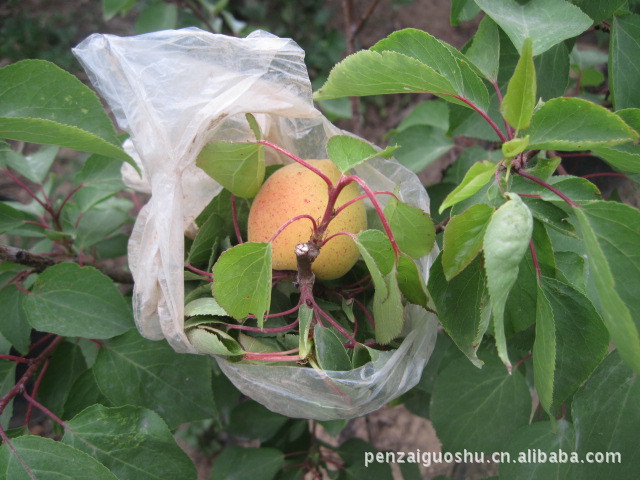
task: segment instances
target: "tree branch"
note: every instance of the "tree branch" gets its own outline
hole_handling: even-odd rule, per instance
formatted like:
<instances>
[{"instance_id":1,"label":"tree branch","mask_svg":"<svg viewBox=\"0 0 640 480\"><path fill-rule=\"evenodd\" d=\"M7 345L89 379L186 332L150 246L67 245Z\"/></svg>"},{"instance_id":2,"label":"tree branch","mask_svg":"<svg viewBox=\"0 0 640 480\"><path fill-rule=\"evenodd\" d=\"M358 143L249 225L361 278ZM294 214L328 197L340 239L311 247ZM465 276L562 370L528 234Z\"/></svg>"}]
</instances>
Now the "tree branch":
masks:
<instances>
[{"instance_id":1,"label":"tree branch","mask_svg":"<svg viewBox=\"0 0 640 480\"><path fill-rule=\"evenodd\" d=\"M38 254L7 245L0 244L0 260L27 266L32 268L38 273L42 272L47 268L57 264L69 261L76 262L76 259L72 258L56 259L44 254ZM133 278L130 272L114 268L102 266L93 266L117 283L128 284L133 284Z\"/></svg>"}]
</instances>

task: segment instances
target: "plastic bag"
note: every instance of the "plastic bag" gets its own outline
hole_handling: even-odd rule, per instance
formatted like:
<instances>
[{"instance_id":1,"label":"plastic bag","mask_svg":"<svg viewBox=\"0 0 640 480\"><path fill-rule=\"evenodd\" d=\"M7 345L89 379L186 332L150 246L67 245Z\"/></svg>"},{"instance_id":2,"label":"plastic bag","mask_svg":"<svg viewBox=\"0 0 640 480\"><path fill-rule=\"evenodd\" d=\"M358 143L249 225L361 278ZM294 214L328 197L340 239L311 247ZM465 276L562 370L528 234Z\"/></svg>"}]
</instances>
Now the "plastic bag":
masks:
<instances>
[{"instance_id":1,"label":"plastic bag","mask_svg":"<svg viewBox=\"0 0 640 480\"><path fill-rule=\"evenodd\" d=\"M125 146L142 170L142 177L129 165L123 165L123 179L131 188L152 194L137 218L128 246L129 264L135 280L133 300L135 322L142 336L155 340L165 338L176 352L195 353L184 332L184 236L195 233L195 217L222 188L194 165L198 153L210 140L249 141L254 138L244 114L254 113L266 138L303 158L326 158L326 139L341 132L312 105L312 91L304 61L304 52L292 41L258 30L244 39L213 34L193 28L128 37L93 34L72 50L87 72L92 83L109 104L120 127L131 135ZM435 344L436 318L422 309L408 304L406 311L406 336L398 350L383 352L376 361L349 372L320 371L301 367L232 363L223 358L217 359L222 370L242 392L276 412L292 417L324 420L356 417L374 410L416 385ZM392 190L400 184L400 200L428 211L428 195L416 176L393 160L376 159L356 167L354 172L363 178L373 190ZM418 262L425 277L436 252ZM287 161L273 152L267 155L268 163Z\"/></svg>"}]
</instances>

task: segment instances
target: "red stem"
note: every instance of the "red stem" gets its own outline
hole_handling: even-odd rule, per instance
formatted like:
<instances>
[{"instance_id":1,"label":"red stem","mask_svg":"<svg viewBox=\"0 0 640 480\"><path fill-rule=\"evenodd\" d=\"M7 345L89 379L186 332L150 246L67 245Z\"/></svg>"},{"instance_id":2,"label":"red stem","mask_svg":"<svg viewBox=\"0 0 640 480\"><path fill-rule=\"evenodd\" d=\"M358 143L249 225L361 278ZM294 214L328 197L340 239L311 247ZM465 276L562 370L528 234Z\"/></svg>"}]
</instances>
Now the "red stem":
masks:
<instances>
[{"instance_id":1,"label":"red stem","mask_svg":"<svg viewBox=\"0 0 640 480\"><path fill-rule=\"evenodd\" d=\"M44 363L42 368L34 384L32 392L32 396L35 398L37 395L40 385L49 366L50 360L47 358ZM32 409L32 405L30 402L25 416L24 426L28 428L31 419Z\"/></svg>"},{"instance_id":2,"label":"red stem","mask_svg":"<svg viewBox=\"0 0 640 480\"><path fill-rule=\"evenodd\" d=\"M231 205L232 219L235 233L239 244L244 243L242 237L240 229L237 215L236 200L236 196L233 194L231 194Z\"/></svg>"},{"instance_id":3,"label":"red stem","mask_svg":"<svg viewBox=\"0 0 640 480\"><path fill-rule=\"evenodd\" d=\"M244 360L270 361L282 361L289 362L293 361L296 362L301 360L300 355L271 355L273 356L266 355L254 356L245 354L243 357Z\"/></svg>"},{"instance_id":4,"label":"red stem","mask_svg":"<svg viewBox=\"0 0 640 480\"><path fill-rule=\"evenodd\" d=\"M66 204L71 198L79 189L83 187L83 186L82 182L81 184L73 188L66 196L62 201L60 205L53 215L55 220L59 220L62 210Z\"/></svg>"},{"instance_id":5,"label":"red stem","mask_svg":"<svg viewBox=\"0 0 640 480\"><path fill-rule=\"evenodd\" d=\"M508 142L504 134L493 120L489 116L489 115L469 100L461 96L448 93L439 93L437 94L450 96L457 99L461 101L470 107L483 117L484 120L487 121L492 128L496 133L502 143Z\"/></svg>"},{"instance_id":6,"label":"red stem","mask_svg":"<svg viewBox=\"0 0 640 480\"><path fill-rule=\"evenodd\" d=\"M527 173L522 170L518 170L517 173L522 176L540 185L554 193L563 200L569 205L573 207L579 207L579 205L573 201L558 189L550 185L539 178L534 176Z\"/></svg>"},{"instance_id":7,"label":"red stem","mask_svg":"<svg viewBox=\"0 0 640 480\"><path fill-rule=\"evenodd\" d=\"M52 213L49 205L42 201L30 188L8 169L5 169L4 172L13 182L25 191L28 195L42 206L47 212Z\"/></svg>"},{"instance_id":8,"label":"red stem","mask_svg":"<svg viewBox=\"0 0 640 480\"><path fill-rule=\"evenodd\" d=\"M207 281L212 282L212 274L203 270L197 268L189 264L185 264L185 267L193 272L204 276L207 277Z\"/></svg>"},{"instance_id":9,"label":"red stem","mask_svg":"<svg viewBox=\"0 0 640 480\"><path fill-rule=\"evenodd\" d=\"M11 355L4 354L0 354L0 359L11 361L18 363L31 363L33 359L29 359L22 357Z\"/></svg>"},{"instance_id":10,"label":"red stem","mask_svg":"<svg viewBox=\"0 0 640 480\"><path fill-rule=\"evenodd\" d=\"M503 99L503 97L499 86L497 82L498 81L493 81L491 82L496 92L498 100L500 105L502 105ZM513 130L505 119L503 117L503 120L509 139L512 139L514 136L514 132Z\"/></svg>"},{"instance_id":11,"label":"red stem","mask_svg":"<svg viewBox=\"0 0 640 480\"><path fill-rule=\"evenodd\" d=\"M286 325L282 327L268 328L264 328L254 327L243 325L227 324L226 326L229 328L239 330L268 333L280 333L292 330L298 325L299 320L297 318L292 324Z\"/></svg>"},{"instance_id":12,"label":"red stem","mask_svg":"<svg viewBox=\"0 0 640 480\"><path fill-rule=\"evenodd\" d=\"M260 140L256 143L267 146L283 154L289 158L304 166L315 173L322 178L329 187L333 186L331 179L321 171L310 164L306 161L300 158L289 152L285 149L271 142L264 140Z\"/></svg>"},{"instance_id":13,"label":"red stem","mask_svg":"<svg viewBox=\"0 0 640 480\"><path fill-rule=\"evenodd\" d=\"M75 435L76 433L61 419L54 413L36 400L28 394L25 389L22 393L23 397L32 405L40 410L60 425L66 430Z\"/></svg>"},{"instance_id":14,"label":"red stem","mask_svg":"<svg viewBox=\"0 0 640 480\"><path fill-rule=\"evenodd\" d=\"M345 203L335 210L334 216L336 216L350 205L358 201L368 197L369 195L363 194ZM399 200L397 196L393 192L387 191L373 191L374 195L384 194L393 196L397 200Z\"/></svg>"},{"instance_id":15,"label":"red stem","mask_svg":"<svg viewBox=\"0 0 640 480\"><path fill-rule=\"evenodd\" d=\"M329 315L320 307L315 303L315 299L313 302L313 308L346 338L353 344L358 344L357 340L342 327Z\"/></svg>"},{"instance_id":16,"label":"red stem","mask_svg":"<svg viewBox=\"0 0 640 480\"><path fill-rule=\"evenodd\" d=\"M602 172L598 173L594 173L581 176L586 179L592 178L603 177L613 177L628 178L627 175L621 173L613 172Z\"/></svg>"},{"instance_id":17,"label":"red stem","mask_svg":"<svg viewBox=\"0 0 640 480\"><path fill-rule=\"evenodd\" d=\"M314 232L318 229L317 224L315 220L311 215L306 214L302 214L291 218L277 229L268 242L271 243L275 240L280 233L285 230L288 226L296 221L304 218L309 219L312 223Z\"/></svg>"},{"instance_id":18,"label":"red stem","mask_svg":"<svg viewBox=\"0 0 640 480\"><path fill-rule=\"evenodd\" d=\"M538 280L540 281L542 274L537 254L533 240L530 240L529 245L530 251L532 256L532 260L536 273Z\"/></svg>"}]
</instances>

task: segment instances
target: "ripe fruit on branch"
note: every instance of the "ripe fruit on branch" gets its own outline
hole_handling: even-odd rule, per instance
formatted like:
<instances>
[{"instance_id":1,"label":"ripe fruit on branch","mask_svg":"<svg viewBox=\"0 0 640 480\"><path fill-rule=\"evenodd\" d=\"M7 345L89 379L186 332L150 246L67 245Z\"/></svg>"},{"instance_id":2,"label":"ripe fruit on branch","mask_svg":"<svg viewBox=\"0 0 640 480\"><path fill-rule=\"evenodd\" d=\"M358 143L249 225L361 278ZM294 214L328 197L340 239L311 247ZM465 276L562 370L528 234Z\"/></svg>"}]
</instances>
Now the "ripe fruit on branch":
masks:
<instances>
[{"instance_id":1,"label":"ripe fruit on branch","mask_svg":"<svg viewBox=\"0 0 640 480\"><path fill-rule=\"evenodd\" d=\"M307 215L314 219L320 232L327 226L322 237L327 238L338 232L346 232L356 234L366 228L366 212L362 202L358 201L350 205L333 218L325 226L327 204L329 200L328 185L318 174L298 163L293 163L279 169L265 181L252 204L248 221L248 241L253 242L268 242L278 230L289 221L302 215ZM320 279L328 280L338 278L350 270L359 257L359 252L352 239L344 235L338 235L321 246L320 254L312 265L312 271ZM273 269L282 270L297 270L297 263L295 251L296 244L309 242L314 235L314 226L309 218L301 217L291 223L278 234L272 244ZM342 174L330 159L306 161L326 175L335 186ZM342 189L335 202L334 210L360 195L357 185L352 183Z\"/></svg>"}]
</instances>

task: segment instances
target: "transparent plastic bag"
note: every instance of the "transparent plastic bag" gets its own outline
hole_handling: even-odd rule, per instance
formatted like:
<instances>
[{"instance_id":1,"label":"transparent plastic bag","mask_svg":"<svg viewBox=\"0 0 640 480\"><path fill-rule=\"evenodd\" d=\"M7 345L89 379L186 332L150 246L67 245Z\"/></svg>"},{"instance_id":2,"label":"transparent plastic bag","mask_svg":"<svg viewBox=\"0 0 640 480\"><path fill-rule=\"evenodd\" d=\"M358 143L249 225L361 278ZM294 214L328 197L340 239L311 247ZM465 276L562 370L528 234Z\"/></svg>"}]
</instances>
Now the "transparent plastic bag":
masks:
<instances>
[{"instance_id":1,"label":"transparent plastic bag","mask_svg":"<svg viewBox=\"0 0 640 480\"><path fill-rule=\"evenodd\" d=\"M129 264L135 280L133 302L135 323L144 337L156 340L165 338L176 352L196 353L184 332L184 235L192 236L197 229L194 219L222 188L194 165L198 153L209 141L251 141L254 137L245 119L245 113L255 114L266 139L303 158L326 158L326 142L331 136L344 133L329 122L312 104L312 91L304 61L304 52L293 42L259 30L242 39L213 34L193 28L127 37L93 34L72 50L87 72L93 85L107 101L120 127L131 135L125 146L142 171L141 177L130 165L123 165L123 178L129 187L152 195L137 217L129 243ZM406 311L405 339L397 350L382 353L376 361L348 372L318 371L312 368L234 363L219 356L218 362L223 371L242 392L276 412L293 417L325 420L360 416L378 408L416 385L435 344L437 319L423 309L408 304ZM374 159L353 169L375 190L393 190L400 185L400 200L428 211L428 195L416 176L393 160ZM418 261L425 278L436 252ZM284 157L268 151L267 162L287 162Z\"/></svg>"}]
</instances>

